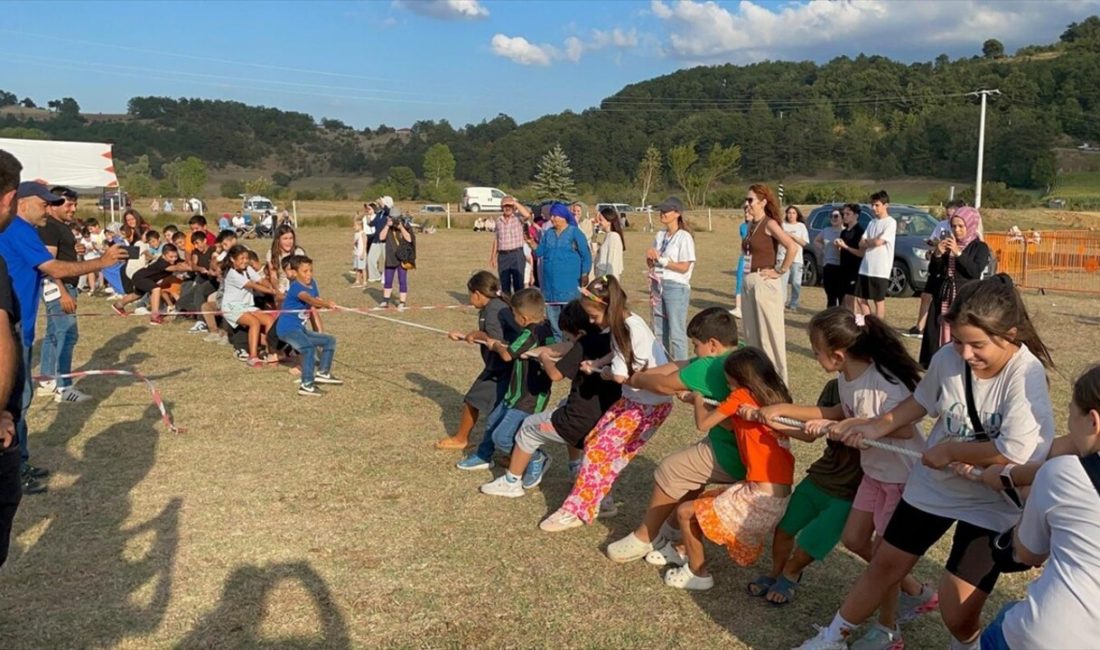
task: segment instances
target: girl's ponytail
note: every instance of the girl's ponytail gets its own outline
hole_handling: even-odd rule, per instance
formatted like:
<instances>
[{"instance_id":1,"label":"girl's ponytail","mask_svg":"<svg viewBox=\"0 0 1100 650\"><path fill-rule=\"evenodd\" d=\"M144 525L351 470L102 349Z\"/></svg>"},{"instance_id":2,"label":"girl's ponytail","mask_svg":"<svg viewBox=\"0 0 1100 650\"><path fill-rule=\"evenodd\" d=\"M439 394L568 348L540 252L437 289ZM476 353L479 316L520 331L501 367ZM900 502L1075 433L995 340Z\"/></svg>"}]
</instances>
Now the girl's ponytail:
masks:
<instances>
[{"instance_id":1,"label":"girl's ponytail","mask_svg":"<svg viewBox=\"0 0 1100 650\"><path fill-rule=\"evenodd\" d=\"M996 337L1014 344L1022 344L1048 368L1053 368L1054 364L1048 349L1041 339L1029 316L1025 303L1008 275L1000 273L985 279L969 283L962 287L947 313L943 317L952 327L969 326L979 328L991 337Z\"/></svg>"},{"instance_id":2,"label":"girl's ponytail","mask_svg":"<svg viewBox=\"0 0 1100 650\"><path fill-rule=\"evenodd\" d=\"M811 340L831 351L841 350L856 359L873 364L892 383L900 382L912 392L920 381L921 369L908 352L899 336L883 320L871 315L857 317L850 311L842 307L832 307L816 314L811 320L809 327Z\"/></svg>"},{"instance_id":3,"label":"girl's ponytail","mask_svg":"<svg viewBox=\"0 0 1100 650\"><path fill-rule=\"evenodd\" d=\"M604 275L592 281L583 291L584 295L591 300L604 306L606 321L614 342L616 346L625 359L629 377L634 371L634 357L629 330L625 322L630 313L627 304L627 297L617 279L612 275Z\"/></svg>"}]
</instances>

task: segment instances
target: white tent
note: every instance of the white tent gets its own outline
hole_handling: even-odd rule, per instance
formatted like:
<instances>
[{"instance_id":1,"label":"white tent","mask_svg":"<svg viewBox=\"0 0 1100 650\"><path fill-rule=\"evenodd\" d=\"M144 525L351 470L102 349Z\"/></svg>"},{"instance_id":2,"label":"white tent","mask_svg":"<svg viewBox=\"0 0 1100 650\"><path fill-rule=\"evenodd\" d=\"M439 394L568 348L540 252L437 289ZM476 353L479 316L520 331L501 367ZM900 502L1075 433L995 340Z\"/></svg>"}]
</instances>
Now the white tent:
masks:
<instances>
[{"instance_id":1,"label":"white tent","mask_svg":"<svg viewBox=\"0 0 1100 650\"><path fill-rule=\"evenodd\" d=\"M0 150L8 151L24 166L20 176L25 180L44 179L49 185L63 185L76 189L116 188L119 183L113 166L112 144L98 143L0 138Z\"/></svg>"}]
</instances>

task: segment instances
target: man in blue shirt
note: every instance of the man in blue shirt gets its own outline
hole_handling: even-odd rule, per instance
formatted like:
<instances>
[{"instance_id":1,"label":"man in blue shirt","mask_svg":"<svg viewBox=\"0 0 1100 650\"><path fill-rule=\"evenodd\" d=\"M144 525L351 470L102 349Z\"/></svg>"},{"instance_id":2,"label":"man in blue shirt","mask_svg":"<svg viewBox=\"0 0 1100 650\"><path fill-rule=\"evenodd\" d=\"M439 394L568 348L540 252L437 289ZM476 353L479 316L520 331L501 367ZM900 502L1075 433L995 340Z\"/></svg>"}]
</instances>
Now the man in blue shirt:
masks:
<instances>
[{"instance_id":1,"label":"man in blue shirt","mask_svg":"<svg viewBox=\"0 0 1100 650\"><path fill-rule=\"evenodd\" d=\"M39 300L43 297L43 281L47 276L57 280L99 271L126 260L126 250L120 246L111 246L100 259L77 262L55 259L42 242L36 229L46 224L47 206L56 206L65 203L64 197L53 194L40 182L26 181L19 184L16 193L17 215L0 235L0 256L5 260L10 276L15 301L19 309L22 333L23 363L27 371L21 389L21 410L25 413L33 397L34 383L31 378L31 352L35 336L35 325ZM14 421L21 457L21 469L24 494L43 493L46 488L37 480L48 475L48 471L30 465L26 422L23 416Z\"/></svg>"}]
</instances>

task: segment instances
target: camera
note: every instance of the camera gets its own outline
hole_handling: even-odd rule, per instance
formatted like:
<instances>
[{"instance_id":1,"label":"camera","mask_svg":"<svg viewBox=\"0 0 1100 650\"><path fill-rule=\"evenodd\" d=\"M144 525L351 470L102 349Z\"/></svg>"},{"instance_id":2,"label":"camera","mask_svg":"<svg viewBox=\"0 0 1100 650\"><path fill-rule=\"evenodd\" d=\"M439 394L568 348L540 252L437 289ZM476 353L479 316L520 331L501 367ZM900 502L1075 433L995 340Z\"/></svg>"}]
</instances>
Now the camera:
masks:
<instances>
[{"instance_id":1,"label":"camera","mask_svg":"<svg viewBox=\"0 0 1100 650\"><path fill-rule=\"evenodd\" d=\"M391 216L390 219L392 226L395 227L405 226L407 229L411 224L412 222L410 217L404 214L396 216Z\"/></svg>"}]
</instances>

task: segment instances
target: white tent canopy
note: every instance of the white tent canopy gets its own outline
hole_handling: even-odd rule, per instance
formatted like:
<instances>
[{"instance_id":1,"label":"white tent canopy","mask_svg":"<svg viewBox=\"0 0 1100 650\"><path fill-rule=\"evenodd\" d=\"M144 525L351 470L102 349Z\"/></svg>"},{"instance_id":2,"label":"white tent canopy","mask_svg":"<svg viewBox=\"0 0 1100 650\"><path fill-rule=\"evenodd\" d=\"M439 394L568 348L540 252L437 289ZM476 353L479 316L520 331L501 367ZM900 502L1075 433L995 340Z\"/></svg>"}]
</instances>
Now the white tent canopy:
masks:
<instances>
[{"instance_id":1,"label":"white tent canopy","mask_svg":"<svg viewBox=\"0 0 1100 650\"><path fill-rule=\"evenodd\" d=\"M24 166L21 175L23 180L44 179L49 185L63 185L76 189L116 188L118 181L114 168L111 144L98 143L0 138L0 150L8 151Z\"/></svg>"}]
</instances>

